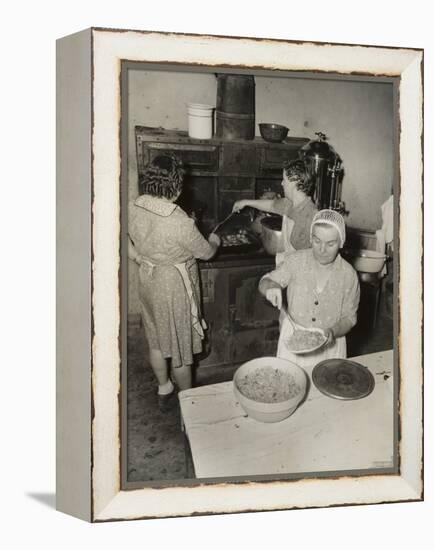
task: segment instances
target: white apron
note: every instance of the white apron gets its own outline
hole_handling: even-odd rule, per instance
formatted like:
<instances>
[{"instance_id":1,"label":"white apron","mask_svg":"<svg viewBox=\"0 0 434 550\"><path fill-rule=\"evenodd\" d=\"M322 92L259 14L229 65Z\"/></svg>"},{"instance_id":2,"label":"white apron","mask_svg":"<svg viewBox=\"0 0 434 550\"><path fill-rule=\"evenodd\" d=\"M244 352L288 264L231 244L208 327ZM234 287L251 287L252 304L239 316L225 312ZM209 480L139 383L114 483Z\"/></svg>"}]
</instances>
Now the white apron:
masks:
<instances>
[{"instance_id":1,"label":"white apron","mask_svg":"<svg viewBox=\"0 0 434 550\"><path fill-rule=\"evenodd\" d=\"M314 366L318 363L324 360L334 358L347 358L346 341L345 336L337 338L332 345L327 345L312 353L304 354L294 354L287 349L285 342L293 333L293 328L287 317L284 314L280 329L280 333L277 350L277 357L289 360L301 367L310 375Z\"/></svg>"},{"instance_id":2,"label":"white apron","mask_svg":"<svg viewBox=\"0 0 434 550\"><path fill-rule=\"evenodd\" d=\"M294 226L294 220L284 215L283 214L282 221L282 236L284 251L276 254L275 263L277 268L283 260L283 258L286 253L291 253L295 251L295 249L292 245L290 240L291 236Z\"/></svg>"},{"instance_id":3,"label":"white apron","mask_svg":"<svg viewBox=\"0 0 434 550\"><path fill-rule=\"evenodd\" d=\"M290 241L291 236L294 226L294 220L284 215L283 214L282 225L282 240L283 238L284 251L276 254L275 260L276 268L278 267L283 260L285 254L295 252L296 249L293 247ZM282 323L285 317L284 313L280 311L279 320L279 325L282 329Z\"/></svg>"}]
</instances>

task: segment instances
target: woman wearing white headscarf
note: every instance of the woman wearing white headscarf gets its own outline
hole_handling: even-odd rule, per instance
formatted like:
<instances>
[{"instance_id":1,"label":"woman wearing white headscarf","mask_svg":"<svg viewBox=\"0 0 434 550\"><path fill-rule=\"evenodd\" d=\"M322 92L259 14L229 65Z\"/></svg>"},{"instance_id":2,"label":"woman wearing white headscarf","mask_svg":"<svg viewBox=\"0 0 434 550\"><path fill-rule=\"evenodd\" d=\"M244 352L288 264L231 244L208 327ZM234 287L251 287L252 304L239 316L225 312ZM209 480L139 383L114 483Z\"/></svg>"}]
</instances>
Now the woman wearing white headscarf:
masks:
<instances>
[{"instance_id":1,"label":"woman wearing white headscarf","mask_svg":"<svg viewBox=\"0 0 434 550\"><path fill-rule=\"evenodd\" d=\"M360 292L357 274L350 264L341 257L339 252L345 241L345 225L343 217L333 210L321 210L314 216L310 230L310 236L312 248L295 252L286 256L278 268L263 277L259 285L260 292L277 308L282 308L282 289L287 289L288 312L294 321L302 327L322 329L327 337L327 343L317 351L303 355L296 355L289 351L285 343L294 330L286 317L282 323L277 352L277 356L290 360L310 370L320 361L331 358L346 358L346 335L356 323Z\"/></svg>"}]
</instances>

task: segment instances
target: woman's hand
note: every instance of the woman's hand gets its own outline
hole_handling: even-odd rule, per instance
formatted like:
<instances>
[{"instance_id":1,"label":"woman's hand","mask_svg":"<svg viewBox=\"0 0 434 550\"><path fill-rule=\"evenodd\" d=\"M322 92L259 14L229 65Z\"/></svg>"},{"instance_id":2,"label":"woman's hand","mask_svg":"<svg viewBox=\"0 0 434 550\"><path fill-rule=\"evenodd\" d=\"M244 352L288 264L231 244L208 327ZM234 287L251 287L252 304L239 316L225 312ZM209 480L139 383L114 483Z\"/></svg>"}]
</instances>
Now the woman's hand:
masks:
<instances>
[{"instance_id":1,"label":"woman's hand","mask_svg":"<svg viewBox=\"0 0 434 550\"><path fill-rule=\"evenodd\" d=\"M271 288L267 290L266 289L265 296L266 298L272 305L280 310L282 306L282 290L279 288Z\"/></svg>"},{"instance_id":2,"label":"woman's hand","mask_svg":"<svg viewBox=\"0 0 434 550\"><path fill-rule=\"evenodd\" d=\"M240 212L246 205L246 201L244 200L239 200L235 202L232 209L232 212Z\"/></svg>"},{"instance_id":3,"label":"woman's hand","mask_svg":"<svg viewBox=\"0 0 434 550\"><path fill-rule=\"evenodd\" d=\"M324 330L324 334L326 338L326 345L333 345L335 342L335 336L333 330L330 328Z\"/></svg>"},{"instance_id":4,"label":"woman's hand","mask_svg":"<svg viewBox=\"0 0 434 550\"><path fill-rule=\"evenodd\" d=\"M219 247L221 243L221 240L219 236L215 233L211 233L208 238L208 242L213 245L217 247Z\"/></svg>"}]
</instances>

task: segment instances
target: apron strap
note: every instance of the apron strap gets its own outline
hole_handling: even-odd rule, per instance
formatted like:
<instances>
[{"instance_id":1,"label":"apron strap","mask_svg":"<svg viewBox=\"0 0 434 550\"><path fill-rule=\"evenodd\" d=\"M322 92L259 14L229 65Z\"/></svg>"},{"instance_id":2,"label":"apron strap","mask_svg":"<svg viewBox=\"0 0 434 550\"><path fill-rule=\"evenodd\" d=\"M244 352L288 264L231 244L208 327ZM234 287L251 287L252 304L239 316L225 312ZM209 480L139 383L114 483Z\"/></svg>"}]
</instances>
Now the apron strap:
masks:
<instances>
[{"instance_id":1,"label":"apron strap","mask_svg":"<svg viewBox=\"0 0 434 550\"><path fill-rule=\"evenodd\" d=\"M146 258L142 256L140 258L140 265L139 269L144 269L149 277L153 278L154 269L157 267L173 267L177 269L183 281L190 305L190 311L192 319L192 326L202 339L204 338L204 330L208 327L204 319L200 318L199 313L199 309L195 293L194 293L192 281L188 272L188 268L195 264L195 260L191 259L186 262L175 264L155 264Z\"/></svg>"},{"instance_id":2,"label":"apron strap","mask_svg":"<svg viewBox=\"0 0 434 550\"><path fill-rule=\"evenodd\" d=\"M174 264L174 266L180 274L183 280L184 284L190 303L190 310L192 319L192 323L193 327L202 339L204 338L204 331L207 327L205 320L199 317L199 310L191 279L187 269L187 268L194 264L194 260L192 260L184 263Z\"/></svg>"}]
</instances>

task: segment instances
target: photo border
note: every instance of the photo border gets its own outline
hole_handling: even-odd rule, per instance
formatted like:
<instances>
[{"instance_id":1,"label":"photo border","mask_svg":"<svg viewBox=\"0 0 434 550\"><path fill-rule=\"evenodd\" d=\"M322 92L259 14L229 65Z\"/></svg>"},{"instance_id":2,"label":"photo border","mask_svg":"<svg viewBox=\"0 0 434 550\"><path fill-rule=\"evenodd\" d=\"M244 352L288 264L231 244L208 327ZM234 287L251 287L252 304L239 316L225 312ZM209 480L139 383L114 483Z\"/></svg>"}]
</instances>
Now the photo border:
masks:
<instances>
[{"instance_id":1,"label":"photo border","mask_svg":"<svg viewBox=\"0 0 434 550\"><path fill-rule=\"evenodd\" d=\"M131 137L135 129L130 127L129 112L130 96L129 79L130 71L160 72L164 74L176 74L189 73L207 75L215 73L235 74L244 74L255 77L282 79L296 79L354 83L389 84L393 90L393 133L394 171L392 187L395 196L399 198L399 183L398 118L397 113L399 78L390 76L340 75L329 72L325 75L311 72L293 72L281 70L268 71L263 69L210 67L203 65L173 65L169 63L153 63L121 60L121 119L120 123L121 147L121 270L122 277L121 294L121 343L122 347L121 368L121 489L126 490L137 489L149 487L160 488L171 486L189 486L224 482L237 483L263 482L320 478L333 478L345 476L394 475L399 471L399 454L398 441L399 425L398 402L399 383L398 368L398 352L393 353L392 371L394 380L393 389L393 465L386 467L369 467L357 469L346 469L277 474L259 474L213 477L166 479L128 481L128 338L129 309L128 304L129 286L131 282L129 275L130 263L128 257L128 207L130 187ZM393 350L397 349L398 335L398 300L394 300L393 315ZM399 243L398 239L399 221L396 208L394 208L394 226L396 232L394 258L394 265L399 266ZM397 267L394 274L394 288L398 288ZM186 445L190 445L185 433Z\"/></svg>"}]
</instances>

